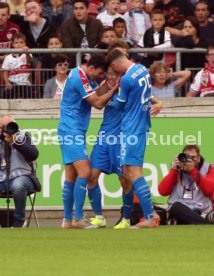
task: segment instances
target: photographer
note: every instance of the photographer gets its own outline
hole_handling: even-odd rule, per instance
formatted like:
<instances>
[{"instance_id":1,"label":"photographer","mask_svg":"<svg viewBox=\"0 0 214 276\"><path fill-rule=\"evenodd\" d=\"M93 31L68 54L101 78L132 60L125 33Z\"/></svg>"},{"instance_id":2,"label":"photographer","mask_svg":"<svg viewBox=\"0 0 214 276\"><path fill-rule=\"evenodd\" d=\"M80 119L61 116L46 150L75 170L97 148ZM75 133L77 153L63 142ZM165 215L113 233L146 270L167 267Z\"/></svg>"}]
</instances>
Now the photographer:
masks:
<instances>
[{"instance_id":1,"label":"photographer","mask_svg":"<svg viewBox=\"0 0 214 276\"><path fill-rule=\"evenodd\" d=\"M13 196L15 207L13 223L12 227L21 227L24 225L25 217L25 211L27 194L35 189L34 185L30 176L32 173L32 161L36 160L39 154L37 149L32 143L30 135L29 135L18 130L18 126L15 122L13 118L9 116L3 116L0 120L0 166L0 194L7 194L9 188L9 193Z\"/></svg>"},{"instance_id":2,"label":"photographer","mask_svg":"<svg viewBox=\"0 0 214 276\"><path fill-rule=\"evenodd\" d=\"M169 172L160 183L158 189L161 196L169 196L168 204L169 203L168 209L169 215L169 219L175 219L178 224L214 224L214 218L213 206L214 196L214 166L211 165L205 162L203 157L200 154L200 148L196 145L188 145L183 148L183 153L178 155L175 159Z\"/></svg>"}]
</instances>

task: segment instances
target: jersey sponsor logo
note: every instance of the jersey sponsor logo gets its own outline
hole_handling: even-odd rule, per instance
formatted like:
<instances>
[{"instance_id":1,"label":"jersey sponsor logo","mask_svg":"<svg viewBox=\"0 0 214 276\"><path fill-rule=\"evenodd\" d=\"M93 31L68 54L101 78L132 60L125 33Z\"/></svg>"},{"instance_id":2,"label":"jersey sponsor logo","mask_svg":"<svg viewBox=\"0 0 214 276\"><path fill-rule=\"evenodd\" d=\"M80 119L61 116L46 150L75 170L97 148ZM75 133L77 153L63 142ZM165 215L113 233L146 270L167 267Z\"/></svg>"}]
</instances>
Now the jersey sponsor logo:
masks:
<instances>
[{"instance_id":1,"label":"jersey sponsor logo","mask_svg":"<svg viewBox=\"0 0 214 276\"><path fill-rule=\"evenodd\" d=\"M80 71L79 69L79 75L83 85L84 89L86 92L87 93L89 94L93 92L93 89L92 89L90 84L87 79L87 78L81 69Z\"/></svg>"},{"instance_id":2,"label":"jersey sponsor logo","mask_svg":"<svg viewBox=\"0 0 214 276\"><path fill-rule=\"evenodd\" d=\"M89 83L84 84L83 86L85 90L88 94L92 93L93 91Z\"/></svg>"}]
</instances>

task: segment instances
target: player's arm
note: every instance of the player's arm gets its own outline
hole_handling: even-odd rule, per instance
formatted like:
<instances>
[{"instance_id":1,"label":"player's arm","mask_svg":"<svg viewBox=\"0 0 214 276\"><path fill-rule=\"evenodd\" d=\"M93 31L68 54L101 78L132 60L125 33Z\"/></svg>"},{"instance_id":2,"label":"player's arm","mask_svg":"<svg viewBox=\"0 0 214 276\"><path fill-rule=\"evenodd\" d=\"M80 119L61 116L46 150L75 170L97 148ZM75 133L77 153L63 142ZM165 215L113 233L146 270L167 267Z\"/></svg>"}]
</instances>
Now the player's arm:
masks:
<instances>
[{"instance_id":1,"label":"player's arm","mask_svg":"<svg viewBox=\"0 0 214 276\"><path fill-rule=\"evenodd\" d=\"M102 109L114 94L118 87L118 84L116 84L113 88L108 91L108 93L103 94L105 95L98 96L98 94L96 92L91 94L86 98L85 99L89 104L97 109Z\"/></svg>"},{"instance_id":2,"label":"player's arm","mask_svg":"<svg viewBox=\"0 0 214 276\"><path fill-rule=\"evenodd\" d=\"M155 97L152 97L151 101L152 105L152 107L150 111L150 115L152 116L156 116L160 111L162 109L163 105L161 100Z\"/></svg>"},{"instance_id":3,"label":"player's arm","mask_svg":"<svg viewBox=\"0 0 214 276\"><path fill-rule=\"evenodd\" d=\"M126 80L127 79L123 79L122 81L121 79L119 91L117 97L115 97L113 98L114 108L117 110L123 110L125 106L127 99L128 89L127 89L129 86Z\"/></svg>"}]
</instances>

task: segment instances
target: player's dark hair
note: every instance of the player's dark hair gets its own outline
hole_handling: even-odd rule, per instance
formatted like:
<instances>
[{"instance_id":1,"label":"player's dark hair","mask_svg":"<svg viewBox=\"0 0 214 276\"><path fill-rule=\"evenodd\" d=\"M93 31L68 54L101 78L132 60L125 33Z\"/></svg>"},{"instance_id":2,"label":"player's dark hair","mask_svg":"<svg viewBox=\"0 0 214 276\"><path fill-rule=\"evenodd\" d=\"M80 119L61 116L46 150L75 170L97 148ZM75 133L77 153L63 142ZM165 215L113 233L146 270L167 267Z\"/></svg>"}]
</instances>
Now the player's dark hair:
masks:
<instances>
[{"instance_id":1,"label":"player's dark hair","mask_svg":"<svg viewBox=\"0 0 214 276\"><path fill-rule=\"evenodd\" d=\"M94 66L95 70L97 68L103 68L105 70L106 68L105 55L103 54L96 53L98 54L92 54L87 64L87 66L92 66L90 65Z\"/></svg>"},{"instance_id":2,"label":"player's dark hair","mask_svg":"<svg viewBox=\"0 0 214 276\"><path fill-rule=\"evenodd\" d=\"M107 66L110 66L114 60L115 60L121 57L126 56L118 49L113 49L112 51L108 52L106 59L106 62Z\"/></svg>"}]
</instances>

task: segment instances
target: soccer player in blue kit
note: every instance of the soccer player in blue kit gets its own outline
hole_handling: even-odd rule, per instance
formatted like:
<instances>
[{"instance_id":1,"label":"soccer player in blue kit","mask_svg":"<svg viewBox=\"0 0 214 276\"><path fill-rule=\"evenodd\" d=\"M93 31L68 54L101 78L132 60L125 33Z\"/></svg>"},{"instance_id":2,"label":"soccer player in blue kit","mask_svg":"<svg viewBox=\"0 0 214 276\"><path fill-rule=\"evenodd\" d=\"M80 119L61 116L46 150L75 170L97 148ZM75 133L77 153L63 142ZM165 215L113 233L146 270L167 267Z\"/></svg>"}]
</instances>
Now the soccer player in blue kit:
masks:
<instances>
[{"instance_id":1,"label":"soccer player in blue kit","mask_svg":"<svg viewBox=\"0 0 214 276\"><path fill-rule=\"evenodd\" d=\"M65 180L62 193L63 194L64 216L62 228L95 228L95 226L91 224L84 218L83 209L86 193L86 189L91 172L90 164L86 147L85 136L89 123L91 110L91 106L101 110L113 95L117 89L117 85L110 90L105 83L100 89L95 80L95 79L103 74L105 69L105 56L101 54L96 54L91 56L91 57L87 64L84 64L71 70L66 81L63 93L63 96L60 108L60 118L58 128L58 134L62 157L65 168ZM73 203L75 206L74 218L72 218Z\"/></svg>"},{"instance_id":2,"label":"soccer player in blue kit","mask_svg":"<svg viewBox=\"0 0 214 276\"><path fill-rule=\"evenodd\" d=\"M151 96L151 82L149 74L146 68L140 64L136 64L131 61L119 50L116 49L107 54L107 64L112 67L115 71L123 75L120 81L120 89L119 94L114 102L117 109L123 110L122 117L121 130L124 136L121 146L120 159L121 157L121 164L123 168L123 174L128 184L129 182L138 198L144 213L144 221L139 222L138 224L133 227L137 228L153 228L158 226L157 222L154 218L154 211L152 203L150 190L142 174L142 168L144 160L144 154L146 146L147 134L151 126L150 119L150 115L154 116L159 113L161 106L161 101Z\"/></svg>"},{"instance_id":3,"label":"soccer player in blue kit","mask_svg":"<svg viewBox=\"0 0 214 276\"><path fill-rule=\"evenodd\" d=\"M115 93L112 98L107 102L104 112L103 121L101 125L96 143L93 148L93 150L90 159L91 163L92 171L88 186L88 195L90 202L96 216L90 220L91 224L96 225L99 227L106 227L106 221L102 214L101 193L98 181L99 177L102 171L107 174L117 174L121 183L123 190L122 199L123 197L123 219L119 226L115 226L115 228L126 228L130 226L129 222L131 214L133 202L133 192L127 185L122 174L122 168L120 165L120 136L122 116L122 111L118 110L114 108L113 98L117 96ZM107 72L107 76L106 81L109 87L114 87L119 75L115 73L111 67L108 67Z\"/></svg>"}]
</instances>

